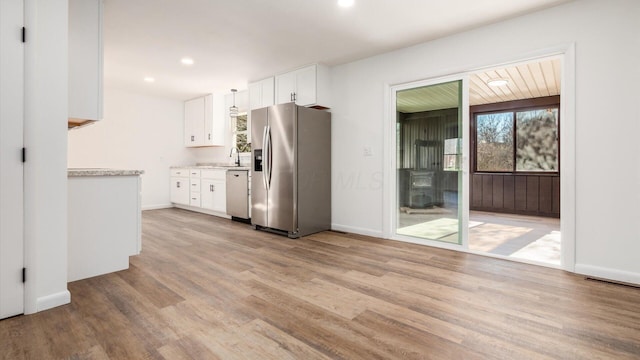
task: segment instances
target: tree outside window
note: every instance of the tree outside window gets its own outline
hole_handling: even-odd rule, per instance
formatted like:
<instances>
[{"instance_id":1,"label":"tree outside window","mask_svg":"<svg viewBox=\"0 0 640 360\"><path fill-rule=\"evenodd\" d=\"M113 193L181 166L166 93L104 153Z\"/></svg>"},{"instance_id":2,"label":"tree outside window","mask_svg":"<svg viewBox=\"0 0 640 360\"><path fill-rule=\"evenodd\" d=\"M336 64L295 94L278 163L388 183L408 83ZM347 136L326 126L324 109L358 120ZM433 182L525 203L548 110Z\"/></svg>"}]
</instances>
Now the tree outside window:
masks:
<instances>
[{"instance_id":1,"label":"tree outside window","mask_svg":"<svg viewBox=\"0 0 640 360\"><path fill-rule=\"evenodd\" d=\"M558 172L558 107L553 108L525 110L480 114L476 115L476 171L489 172Z\"/></svg>"},{"instance_id":2,"label":"tree outside window","mask_svg":"<svg viewBox=\"0 0 640 360\"><path fill-rule=\"evenodd\" d=\"M499 172L513 171L513 155L514 151L513 144L513 113L509 112L478 115L476 119L476 132L477 136L476 147L476 167L477 171Z\"/></svg>"},{"instance_id":3,"label":"tree outside window","mask_svg":"<svg viewBox=\"0 0 640 360\"><path fill-rule=\"evenodd\" d=\"M233 141L232 147L237 147L239 153L246 153L251 152L251 148L250 143L247 142L248 131L247 122L247 114L239 114L232 123Z\"/></svg>"},{"instance_id":4,"label":"tree outside window","mask_svg":"<svg viewBox=\"0 0 640 360\"><path fill-rule=\"evenodd\" d=\"M516 153L516 171L558 171L558 108L551 108L549 109L533 110L516 112L516 127L517 131L516 142L517 146Z\"/></svg>"}]
</instances>

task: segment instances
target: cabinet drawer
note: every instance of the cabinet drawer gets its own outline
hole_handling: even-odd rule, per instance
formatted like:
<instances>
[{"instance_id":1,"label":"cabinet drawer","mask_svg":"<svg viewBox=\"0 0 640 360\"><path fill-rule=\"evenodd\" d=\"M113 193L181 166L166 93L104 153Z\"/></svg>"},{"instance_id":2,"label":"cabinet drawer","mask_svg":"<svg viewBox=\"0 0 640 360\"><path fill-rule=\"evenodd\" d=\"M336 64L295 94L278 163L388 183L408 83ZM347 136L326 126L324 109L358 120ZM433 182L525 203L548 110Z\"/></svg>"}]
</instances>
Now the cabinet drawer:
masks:
<instances>
[{"instance_id":1,"label":"cabinet drawer","mask_svg":"<svg viewBox=\"0 0 640 360\"><path fill-rule=\"evenodd\" d=\"M175 169L171 169L171 177L188 177L189 175L189 169L181 168L173 168Z\"/></svg>"},{"instance_id":2,"label":"cabinet drawer","mask_svg":"<svg viewBox=\"0 0 640 360\"><path fill-rule=\"evenodd\" d=\"M201 173L201 177L202 179L221 180L226 180L226 170L202 170Z\"/></svg>"},{"instance_id":3,"label":"cabinet drawer","mask_svg":"<svg viewBox=\"0 0 640 360\"><path fill-rule=\"evenodd\" d=\"M198 178L198 180L201 176L201 170L197 169L190 169L189 172L189 176L192 178Z\"/></svg>"},{"instance_id":4,"label":"cabinet drawer","mask_svg":"<svg viewBox=\"0 0 640 360\"><path fill-rule=\"evenodd\" d=\"M200 194L199 192L197 193L191 192L190 196L190 200L189 205L197 207L201 207Z\"/></svg>"},{"instance_id":5,"label":"cabinet drawer","mask_svg":"<svg viewBox=\"0 0 640 360\"><path fill-rule=\"evenodd\" d=\"M190 181L190 190L193 192L200 192L200 179L198 178L191 178Z\"/></svg>"}]
</instances>

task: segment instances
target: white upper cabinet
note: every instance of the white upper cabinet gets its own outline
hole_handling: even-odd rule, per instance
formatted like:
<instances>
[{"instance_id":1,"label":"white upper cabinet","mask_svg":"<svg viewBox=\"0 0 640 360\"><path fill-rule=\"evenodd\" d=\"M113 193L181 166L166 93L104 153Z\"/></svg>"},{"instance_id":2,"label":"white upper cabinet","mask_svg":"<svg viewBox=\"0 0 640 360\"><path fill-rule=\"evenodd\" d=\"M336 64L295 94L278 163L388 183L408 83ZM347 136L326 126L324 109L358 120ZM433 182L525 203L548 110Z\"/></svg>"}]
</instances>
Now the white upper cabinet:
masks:
<instances>
[{"instance_id":1,"label":"white upper cabinet","mask_svg":"<svg viewBox=\"0 0 640 360\"><path fill-rule=\"evenodd\" d=\"M81 124L88 120L101 120L103 116L103 45L102 30L103 4L102 0L69 0L68 56L69 72L69 80L68 84L69 102L68 112L71 124Z\"/></svg>"},{"instance_id":2,"label":"white upper cabinet","mask_svg":"<svg viewBox=\"0 0 640 360\"><path fill-rule=\"evenodd\" d=\"M184 136L185 146L190 147L202 146L203 144L205 127L205 97L200 97L186 101L184 102Z\"/></svg>"},{"instance_id":3,"label":"white upper cabinet","mask_svg":"<svg viewBox=\"0 0 640 360\"><path fill-rule=\"evenodd\" d=\"M205 97L205 111L204 134L203 141L205 146L224 146L225 142L225 109L224 107L225 99L223 95L214 95L210 94Z\"/></svg>"},{"instance_id":4,"label":"white upper cabinet","mask_svg":"<svg viewBox=\"0 0 640 360\"><path fill-rule=\"evenodd\" d=\"M274 89L274 77L270 77L259 81L248 84L249 100L249 112L252 110L274 105L275 104Z\"/></svg>"},{"instance_id":5,"label":"white upper cabinet","mask_svg":"<svg viewBox=\"0 0 640 360\"><path fill-rule=\"evenodd\" d=\"M247 116L248 122L248 127L247 138L249 143L251 143L251 112L252 110L274 105L275 103L275 77L270 77L259 81L248 84L248 97L249 107Z\"/></svg>"},{"instance_id":6,"label":"white upper cabinet","mask_svg":"<svg viewBox=\"0 0 640 360\"><path fill-rule=\"evenodd\" d=\"M184 143L186 147L220 146L224 146L225 138L225 118L224 95L217 95L209 94L209 95L185 101L184 106Z\"/></svg>"},{"instance_id":7,"label":"white upper cabinet","mask_svg":"<svg viewBox=\"0 0 640 360\"><path fill-rule=\"evenodd\" d=\"M298 105L302 106L326 108L330 108L330 103L329 74L328 69L325 65L316 64L276 76L275 79L275 86L276 104L294 102Z\"/></svg>"}]
</instances>

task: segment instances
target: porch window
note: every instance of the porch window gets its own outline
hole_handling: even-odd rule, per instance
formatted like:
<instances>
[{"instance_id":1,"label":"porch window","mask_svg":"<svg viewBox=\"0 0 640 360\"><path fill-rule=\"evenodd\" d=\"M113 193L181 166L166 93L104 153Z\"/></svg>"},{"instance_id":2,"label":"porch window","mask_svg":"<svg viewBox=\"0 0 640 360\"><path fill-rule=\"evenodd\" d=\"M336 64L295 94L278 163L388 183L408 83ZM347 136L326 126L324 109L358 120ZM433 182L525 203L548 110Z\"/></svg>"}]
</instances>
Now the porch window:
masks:
<instances>
[{"instance_id":1,"label":"porch window","mask_svg":"<svg viewBox=\"0 0 640 360\"><path fill-rule=\"evenodd\" d=\"M505 172L509 173L520 172L544 172L557 173L559 168L559 137L558 106L553 107L521 109L510 111L500 111L475 114L475 172Z\"/></svg>"}]
</instances>

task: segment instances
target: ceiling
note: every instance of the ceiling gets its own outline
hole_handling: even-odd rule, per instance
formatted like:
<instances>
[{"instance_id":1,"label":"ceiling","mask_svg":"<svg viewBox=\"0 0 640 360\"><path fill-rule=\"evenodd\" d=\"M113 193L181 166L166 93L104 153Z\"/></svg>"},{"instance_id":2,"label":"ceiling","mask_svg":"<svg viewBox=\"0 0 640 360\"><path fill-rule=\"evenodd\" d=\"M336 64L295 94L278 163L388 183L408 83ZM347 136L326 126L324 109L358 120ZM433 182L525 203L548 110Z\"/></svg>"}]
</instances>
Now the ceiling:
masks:
<instances>
[{"instance_id":1,"label":"ceiling","mask_svg":"<svg viewBox=\"0 0 640 360\"><path fill-rule=\"evenodd\" d=\"M245 89L247 83L309 64L319 62L332 66L423 42L564 3L570 0L459 0L437 1L411 0L357 0L352 8L339 8L334 0L133 0L104 0L104 60L105 81L108 85L133 91L183 100L213 92L228 92L230 88ZM195 63L190 66L181 65L181 57L191 57ZM143 77L154 77L156 82L148 83L143 81Z\"/></svg>"},{"instance_id":2,"label":"ceiling","mask_svg":"<svg viewBox=\"0 0 640 360\"><path fill-rule=\"evenodd\" d=\"M560 95L560 61L558 57L552 57L505 67L496 68L474 73L469 75L469 102L470 106L492 103L556 95ZM442 84L411 89L398 92L396 107L399 112L410 113L458 107L458 82L451 82ZM502 86L489 86L488 81L494 79L502 79L507 80L507 84Z\"/></svg>"}]
</instances>

